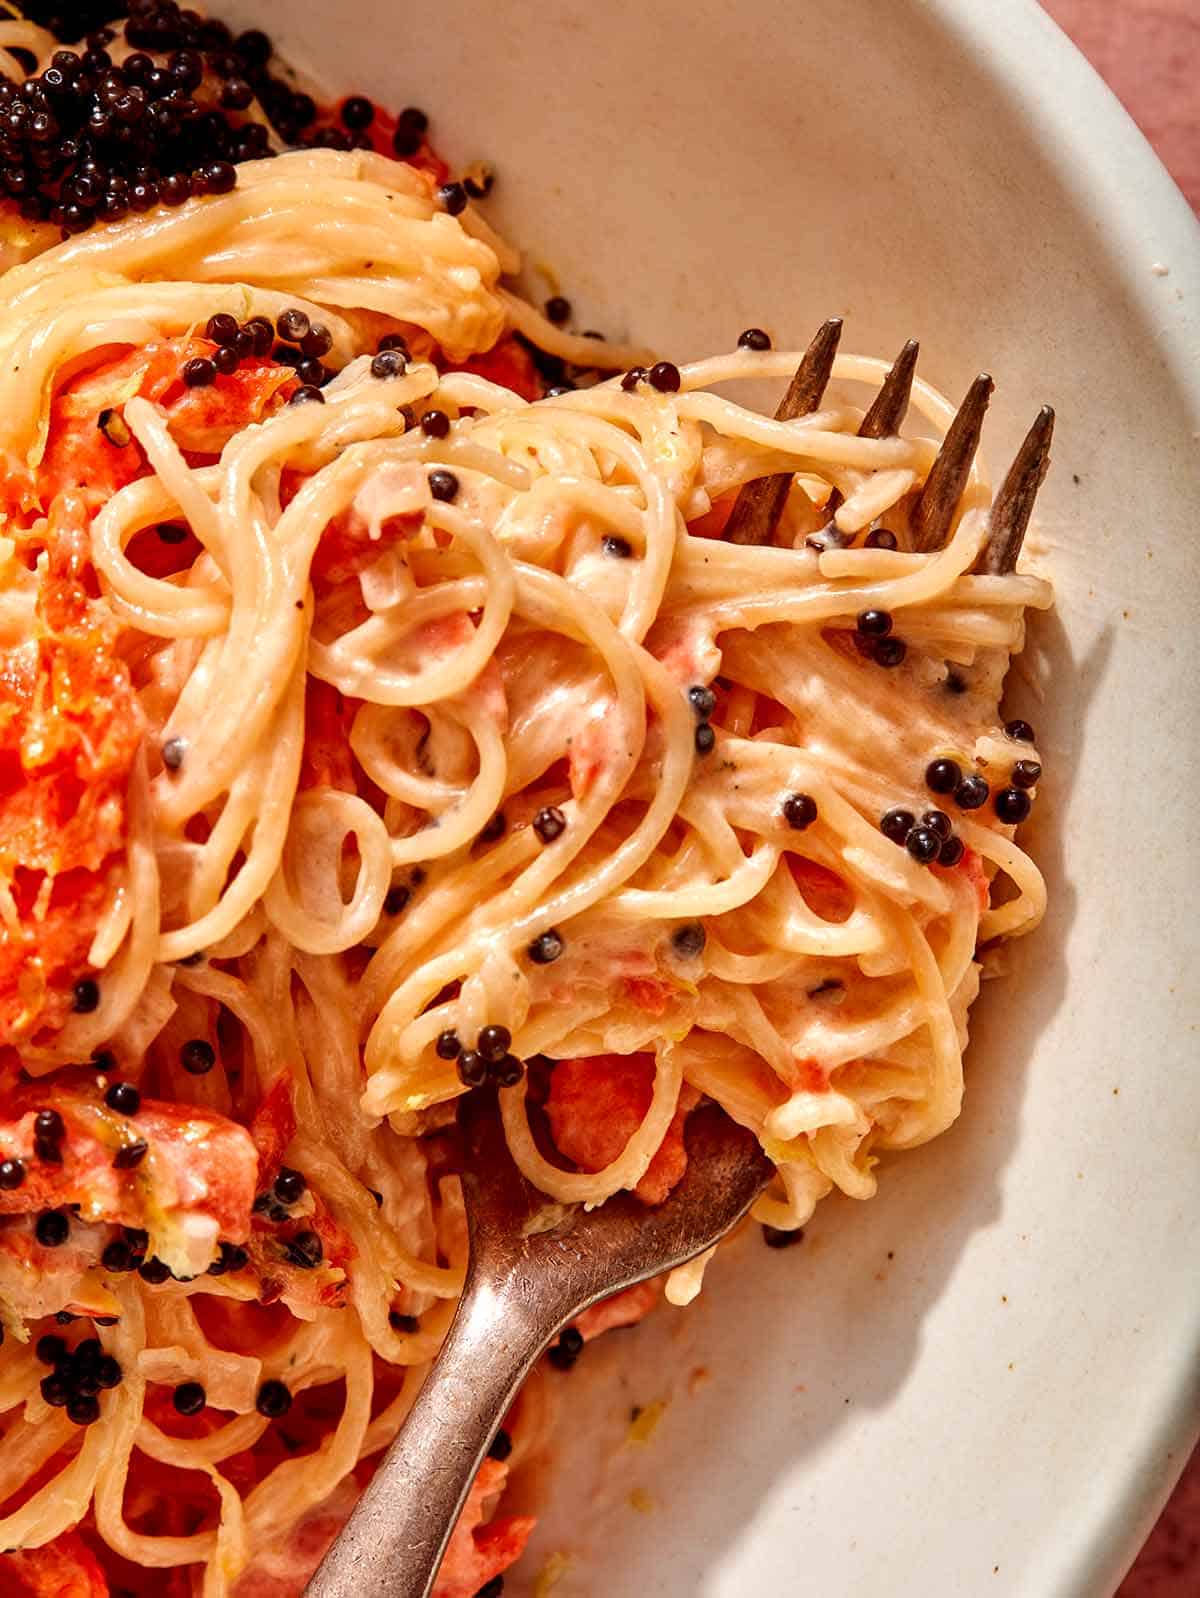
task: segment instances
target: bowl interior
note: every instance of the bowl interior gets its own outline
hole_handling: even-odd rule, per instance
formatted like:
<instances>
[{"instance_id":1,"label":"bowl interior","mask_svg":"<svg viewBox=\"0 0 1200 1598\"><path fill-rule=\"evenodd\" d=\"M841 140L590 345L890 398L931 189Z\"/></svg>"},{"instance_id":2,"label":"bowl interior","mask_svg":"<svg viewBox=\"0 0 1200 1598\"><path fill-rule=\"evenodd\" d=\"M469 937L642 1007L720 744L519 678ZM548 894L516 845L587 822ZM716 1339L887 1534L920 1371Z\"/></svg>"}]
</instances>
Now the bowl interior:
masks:
<instances>
[{"instance_id":1,"label":"bowl interior","mask_svg":"<svg viewBox=\"0 0 1200 1598\"><path fill-rule=\"evenodd\" d=\"M713 1267L700 1302L597 1345L560 1387L563 1406L552 1491L522 1591L552 1550L570 1555L555 1598L819 1593L1097 1595L1111 1591L1180 1464L1195 1414L1198 1114L1194 1011L1196 839L1197 536L1196 232L1184 206L1123 114L1047 19L1025 0L790 0L527 4L447 0L417 28L410 10L370 0L328 6L295 0L285 10L247 2L215 9L264 26L332 89L425 106L450 159L490 158L501 172L490 214L535 268L548 266L587 324L637 337L678 358L728 346L752 322L797 345L828 315L846 317L846 347L886 355L919 336L924 374L956 397L982 365L998 383L983 447L999 471L1041 402L1059 410L1055 462L1040 505L1039 565L1059 584L1059 611L1036 626L1011 702L1036 723L1049 766L1033 842L1050 880L1051 915L977 1003L963 1119L936 1145L888 1163L875 1204L828 1201L798 1249L771 1254L749 1233ZM630 1404L668 1403L649 1444L622 1443Z\"/></svg>"}]
</instances>

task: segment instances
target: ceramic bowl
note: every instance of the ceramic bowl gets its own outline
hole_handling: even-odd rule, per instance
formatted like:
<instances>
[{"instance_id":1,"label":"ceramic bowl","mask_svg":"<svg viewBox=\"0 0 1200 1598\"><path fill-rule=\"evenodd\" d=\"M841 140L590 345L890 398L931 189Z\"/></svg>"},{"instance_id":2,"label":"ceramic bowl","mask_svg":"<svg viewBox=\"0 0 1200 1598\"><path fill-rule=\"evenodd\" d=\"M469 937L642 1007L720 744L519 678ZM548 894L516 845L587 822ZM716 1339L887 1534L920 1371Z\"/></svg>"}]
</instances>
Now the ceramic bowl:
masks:
<instances>
[{"instance_id":1,"label":"ceramic bowl","mask_svg":"<svg viewBox=\"0 0 1200 1598\"><path fill-rule=\"evenodd\" d=\"M1037 564L1058 583L1058 612L1035 629L1010 702L1035 722L1048 771L1029 838L1049 877L1051 913L977 1002L962 1120L938 1143L887 1163L875 1202L827 1201L798 1249L771 1253L753 1229L712 1268L700 1301L597 1344L563 1384L563 1417L535 1545L505 1592L530 1592L548 1554L567 1554L553 1598L740 1598L759 1593L896 1598L1104 1598L1116 1585L1163 1501L1195 1435L1200 1320L1200 1061L1197 1057L1200 529L1200 234L1184 202L1115 100L1047 17L1028 0L572 0L448 0L424 9L370 0L260 2L217 8L262 25L330 87L429 109L438 145L456 163L486 156L501 173L489 213L534 265L550 266L589 324L638 338L679 359L727 346L752 322L797 345L828 315L845 317L845 347L887 355L918 335L923 373L957 398L982 366L998 385L983 447L1000 469L1041 402L1058 409L1054 464L1041 501ZM649 1443L623 1443L630 1405L667 1402Z\"/></svg>"}]
</instances>

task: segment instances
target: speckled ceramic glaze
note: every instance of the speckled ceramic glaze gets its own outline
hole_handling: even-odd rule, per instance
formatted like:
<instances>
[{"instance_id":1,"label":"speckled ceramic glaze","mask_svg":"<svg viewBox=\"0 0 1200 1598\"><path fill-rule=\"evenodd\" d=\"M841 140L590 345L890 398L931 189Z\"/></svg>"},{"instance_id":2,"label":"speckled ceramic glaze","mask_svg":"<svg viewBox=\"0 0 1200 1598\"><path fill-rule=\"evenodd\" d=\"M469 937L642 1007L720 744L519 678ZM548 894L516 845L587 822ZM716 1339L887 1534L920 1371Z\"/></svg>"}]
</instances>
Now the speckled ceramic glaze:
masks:
<instances>
[{"instance_id":1,"label":"speckled ceramic glaze","mask_svg":"<svg viewBox=\"0 0 1200 1598\"><path fill-rule=\"evenodd\" d=\"M1149 1527L1194 1436L1200 1312L1200 1061L1197 1048L1200 530L1200 231L1120 107L1048 19L1026 0L648 0L444 0L436 7L290 1L217 8L268 27L328 83L427 108L450 159L492 158L501 173L491 214L533 261L551 264L588 324L638 336L676 359L727 346L752 322L797 345L829 314L846 317L846 347L889 354L919 335L924 373L957 397L982 365L997 379L984 450L1001 467L1041 401L1059 410L1054 466L1042 500L1038 563L1060 585L1058 614L1037 624L1010 703L1036 723L1048 773L1028 839L1050 878L1051 915L977 1003L963 1119L941 1142L887 1164L875 1203L827 1202L800 1247L774 1254L748 1233L713 1267L700 1302L603 1341L566 1377L557 1462L535 1547L505 1593L529 1592L548 1554L569 1555L553 1598L740 1598L759 1593L885 1598L1107 1598ZM622 1443L631 1404L668 1401L649 1443Z\"/></svg>"}]
</instances>

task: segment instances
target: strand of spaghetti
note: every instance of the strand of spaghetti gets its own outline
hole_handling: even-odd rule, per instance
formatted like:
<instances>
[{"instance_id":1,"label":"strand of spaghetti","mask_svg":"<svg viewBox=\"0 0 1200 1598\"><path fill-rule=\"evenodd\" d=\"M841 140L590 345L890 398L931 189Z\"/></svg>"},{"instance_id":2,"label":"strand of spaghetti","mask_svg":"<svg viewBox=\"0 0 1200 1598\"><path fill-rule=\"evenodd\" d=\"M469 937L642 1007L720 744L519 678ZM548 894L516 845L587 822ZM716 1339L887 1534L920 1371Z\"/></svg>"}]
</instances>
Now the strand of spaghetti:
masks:
<instances>
[{"instance_id":1,"label":"strand of spaghetti","mask_svg":"<svg viewBox=\"0 0 1200 1598\"><path fill-rule=\"evenodd\" d=\"M9 1352L0 1373L0 1415L28 1399L41 1373L33 1350L27 1347L15 1352Z\"/></svg>"},{"instance_id":2,"label":"strand of spaghetti","mask_svg":"<svg viewBox=\"0 0 1200 1598\"><path fill-rule=\"evenodd\" d=\"M247 1035L253 1051L248 1064L254 1070L260 1092L265 1090L279 1062L278 1032L280 1020L253 984L207 964L179 969L176 980L180 987L216 1000L235 1016Z\"/></svg>"},{"instance_id":3,"label":"strand of spaghetti","mask_svg":"<svg viewBox=\"0 0 1200 1598\"><path fill-rule=\"evenodd\" d=\"M967 822L962 829L965 843L983 858L992 862L1009 877L1018 889L1018 897L986 911L980 919L979 936L981 941L1032 931L1041 922L1047 903L1047 892L1044 877L1032 859L1013 841L998 831Z\"/></svg>"},{"instance_id":4,"label":"strand of spaghetti","mask_svg":"<svg viewBox=\"0 0 1200 1598\"><path fill-rule=\"evenodd\" d=\"M170 1436L143 1415L136 1433L135 1443L139 1450L161 1463L172 1465L180 1469L197 1469L217 1464L252 1447L267 1430L269 1422L262 1416L250 1414L237 1416L206 1436L186 1439Z\"/></svg>"},{"instance_id":5,"label":"strand of spaghetti","mask_svg":"<svg viewBox=\"0 0 1200 1598\"><path fill-rule=\"evenodd\" d=\"M525 1084L500 1091L500 1106L508 1146L521 1173L540 1190L564 1203L580 1203L591 1209L619 1190L636 1187L661 1143L676 1109L682 1078L682 1066L673 1049L664 1046L657 1051L653 1092L645 1117L628 1140L620 1155L596 1173L569 1173L549 1163L539 1152L528 1120Z\"/></svg>"},{"instance_id":6,"label":"strand of spaghetti","mask_svg":"<svg viewBox=\"0 0 1200 1598\"><path fill-rule=\"evenodd\" d=\"M678 919L727 913L747 903L759 893L775 870L780 852L770 844L764 844L753 851L736 871L721 883L695 883L685 889L658 891L624 889L612 895L608 907L615 913L638 919Z\"/></svg>"},{"instance_id":7,"label":"strand of spaghetti","mask_svg":"<svg viewBox=\"0 0 1200 1598\"><path fill-rule=\"evenodd\" d=\"M506 945L526 942L557 920L585 908L644 861L666 828L686 781L691 756L686 747L687 711L656 662L625 642L600 610L555 577L519 564L517 609L531 620L559 631L573 624L602 658L616 688L618 719L625 740L579 807L579 825L561 839L561 846L536 858L509 889L475 911L457 937L455 950L427 960L406 982L400 982L386 1001L366 1043L367 1072L384 1071L384 1080L368 1082L366 1103L370 1113L380 1113L398 1087L397 1074L386 1065L400 1045L397 1033L447 981L455 979L475 940L480 946L497 925L504 925ZM644 738L645 692L673 731L674 748L667 751L659 794L626 844L607 862L548 900L541 896L579 851L636 764Z\"/></svg>"},{"instance_id":8,"label":"strand of spaghetti","mask_svg":"<svg viewBox=\"0 0 1200 1598\"><path fill-rule=\"evenodd\" d=\"M41 1548L82 1519L107 1467L106 1433L109 1428L102 1422L89 1428L78 1453L18 1508L0 1521L0 1547Z\"/></svg>"},{"instance_id":9,"label":"strand of spaghetti","mask_svg":"<svg viewBox=\"0 0 1200 1598\"><path fill-rule=\"evenodd\" d=\"M889 1146L895 1148L912 1147L931 1138L953 1123L960 1111L963 1087L962 1064L956 1029L943 979L926 937L912 917L901 911L892 911L894 923L909 952L916 989L925 1007L926 1021L932 1044L928 1098L917 1114L907 1113L889 1136Z\"/></svg>"},{"instance_id":10,"label":"strand of spaghetti","mask_svg":"<svg viewBox=\"0 0 1200 1598\"><path fill-rule=\"evenodd\" d=\"M27 74L21 63L11 52L17 48L31 52L40 60L53 52L58 47L58 42L53 34L31 22L5 18L0 24L0 51L3 55L3 75L19 85Z\"/></svg>"},{"instance_id":11,"label":"strand of spaghetti","mask_svg":"<svg viewBox=\"0 0 1200 1598\"><path fill-rule=\"evenodd\" d=\"M386 829L375 811L357 796L322 788L300 795L293 806L284 851L277 871L265 889L262 903L272 923L296 949L315 954L334 954L353 947L369 934L378 920L391 879L392 849ZM358 867L351 899L345 903L339 888L338 872L350 838L356 842ZM289 867L297 888L294 894L288 880Z\"/></svg>"},{"instance_id":12,"label":"strand of spaghetti","mask_svg":"<svg viewBox=\"0 0 1200 1598\"><path fill-rule=\"evenodd\" d=\"M360 1451L360 1458L365 1458L389 1446L394 1439L413 1404L428 1371L428 1365L410 1365L406 1371L399 1391L389 1404L374 1417L364 1435Z\"/></svg>"},{"instance_id":13,"label":"strand of spaghetti","mask_svg":"<svg viewBox=\"0 0 1200 1598\"><path fill-rule=\"evenodd\" d=\"M447 713L471 734L478 753L478 772L476 780L450 813L443 812L438 821L436 839L420 833L391 841L390 856L393 867L441 858L467 846L498 809L505 789L507 773L507 753L501 731L493 717L464 701L460 706L446 704ZM391 791L386 783L380 783L386 791Z\"/></svg>"},{"instance_id":14,"label":"strand of spaghetti","mask_svg":"<svg viewBox=\"0 0 1200 1598\"><path fill-rule=\"evenodd\" d=\"M65 1415L32 1398L37 1382L30 1380L26 1397L26 1414L17 1416L5 1430L0 1455L0 1503L6 1502L20 1489L35 1478L73 1437L74 1428ZM35 1421L27 1413L36 1403L42 1412Z\"/></svg>"},{"instance_id":15,"label":"strand of spaghetti","mask_svg":"<svg viewBox=\"0 0 1200 1598\"><path fill-rule=\"evenodd\" d=\"M651 363L655 359L653 351L643 346L589 338L564 331L540 313L527 301L502 288L499 292L512 326L539 348L577 365L611 370Z\"/></svg>"},{"instance_id":16,"label":"strand of spaghetti","mask_svg":"<svg viewBox=\"0 0 1200 1598\"><path fill-rule=\"evenodd\" d=\"M230 576L236 569L231 560L230 542L218 511L205 489L197 480L170 434L164 413L148 400L135 396L126 402L124 412L127 425L144 452L148 462L167 494L185 516L193 532L220 567L224 576Z\"/></svg>"},{"instance_id":17,"label":"strand of spaghetti","mask_svg":"<svg viewBox=\"0 0 1200 1598\"><path fill-rule=\"evenodd\" d=\"M278 865L285 834L285 821L298 780L303 738L303 671L295 669L270 738L266 742L262 761L245 768L234 787L248 794L260 783L252 838L244 860L214 906L179 929L163 933L159 941L158 959L165 962L182 960L229 934L260 898Z\"/></svg>"},{"instance_id":18,"label":"strand of spaghetti","mask_svg":"<svg viewBox=\"0 0 1200 1598\"><path fill-rule=\"evenodd\" d=\"M397 729L391 707L364 704L356 715L350 734L350 746L369 777L390 796L438 816L436 837L392 840L393 863L398 866L412 860L437 859L453 853L470 842L499 807L506 781L507 755L503 735L495 719L465 698L441 702L442 717L468 731L477 752L478 772L466 788L413 772L400 764L389 748ZM438 719L431 705L423 714L427 725L432 728Z\"/></svg>"},{"instance_id":19,"label":"strand of spaghetti","mask_svg":"<svg viewBox=\"0 0 1200 1598\"><path fill-rule=\"evenodd\" d=\"M245 747L254 747L277 715L303 651L305 626L295 604L302 591L294 579L289 580L283 555L261 516L250 514L231 541L230 575L232 602L228 628L220 643L212 682L205 682L203 694L186 686L170 721L170 733L184 738L193 758L159 785L156 799L164 827L179 826L234 785L244 762ZM230 740L228 728L237 727L241 738Z\"/></svg>"},{"instance_id":20,"label":"strand of spaghetti","mask_svg":"<svg viewBox=\"0 0 1200 1598\"><path fill-rule=\"evenodd\" d=\"M210 1466L204 1471L217 1493L219 1501L219 1517L214 1555L205 1568L201 1598L226 1598L232 1584L246 1566L249 1556L249 1537L241 1494L235 1485Z\"/></svg>"},{"instance_id":21,"label":"strand of spaghetti","mask_svg":"<svg viewBox=\"0 0 1200 1598\"><path fill-rule=\"evenodd\" d=\"M582 414L586 403L598 408L601 403L600 391L593 391L595 398L580 398L574 407L562 407L561 427L567 428L572 436L586 443L593 453L602 452L621 464L637 484L643 496L642 531L643 558L636 570L622 615L621 630L629 638L642 642L661 606L674 551L676 510L660 470L651 470L649 455L618 427L598 416ZM483 424L484 430L495 429L502 438L519 439L526 429L541 431L546 426L541 406L518 412L506 412Z\"/></svg>"},{"instance_id":22,"label":"strand of spaghetti","mask_svg":"<svg viewBox=\"0 0 1200 1598\"><path fill-rule=\"evenodd\" d=\"M252 1541L269 1534L281 1521L290 1523L325 1498L358 1461L369 1421L373 1383L371 1349L354 1322L344 1322L336 1337L337 1366L344 1372L345 1403L335 1428L314 1454L282 1462L245 1499L246 1528Z\"/></svg>"},{"instance_id":23,"label":"strand of spaghetti","mask_svg":"<svg viewBox=\"0 0 1200 1598\"><path fill-rule=\"evenodd\" d=\"M414 967L418 954L448 926L456 915L467 914L476 904L485 902L491 889L532 860L538 851L538 841L530 828L505 838L496 848L471 861L470 872L459 872L437 879L395 930L383 939L363 976L359 991L360 1012L364 1018L379 1012L390 994L398 988L404 973Z\"/></svg>"},{"instance_id":24,"label":"strand of spaghetti","mask_svg":"<svg viewBox=\"0 0 1200 1598\"><path fill-rule=\"evenodd\" d=\"M116 613L132 626L160 637L210 637L222 633L229 623L229 597L225 584L187 585L146 575L130 562L123 551L139 530L177 514L180 508L159 477L140 479L119 490L101 509L91 524L91 557ZM195 484L207 495L219 482L218 468L207 468L192 473Z\"/></svg>"}]
</instances>

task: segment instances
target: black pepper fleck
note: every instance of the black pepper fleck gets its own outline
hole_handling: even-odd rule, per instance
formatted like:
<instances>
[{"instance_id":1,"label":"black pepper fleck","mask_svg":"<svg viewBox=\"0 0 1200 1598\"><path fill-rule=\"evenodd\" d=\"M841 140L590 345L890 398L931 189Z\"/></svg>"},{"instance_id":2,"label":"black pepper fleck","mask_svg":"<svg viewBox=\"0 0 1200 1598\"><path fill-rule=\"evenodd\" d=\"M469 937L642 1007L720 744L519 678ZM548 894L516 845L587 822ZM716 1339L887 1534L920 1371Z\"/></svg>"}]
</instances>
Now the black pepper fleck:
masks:
<instances>
[{"instance_id":1,"label":"black pepper fleck","mask_svg":"<svg viewBox=\"0 0 1200 1598\"><path fill-rule=\"evenodd\" d=\"M953 793L962 778L961 767L954 761L947 758L940 758L933 761L926 767L925 782L931 792L939 794Z\"/></svg>"},{"instance_id":2,"label":"black pepper fleck","mask_svg":"<svg viewBox=\"0 0 1200 1598\"><path fill-rule=\"evenodd\" d=\"M139 1139L125 1145L117 1151L113 1158L112 1163L113 1168L119 1170L129 1170L137 1168L142 1162L148 1152L148 1143L144 1140Z\"/></svg>"},{"instance_id":3,"label":"black pepper fleck","mask_svg":"<svg viewBox=\"0 0 1200 1598\"><path fill-rule=\"evenodd\" d=\"M463 1050L458 1055L456 1068L459 1079L467 1088L480 1087L487 1078L488 1072L487 1063L476 1050Z\"/></svg>"},{"instance_id":4,"label":"black pepper fleck","mask_svg":"<svg viewBox=\"0 0 1200 1598\"><path fill-rule=\"evenodd\" d=\"M203 1075L214 1068L216 1061L216 1051L206 1039L196 1038L185 1041L180 1050L180 1061L184 1070L193 1075Z\"/></svg>"},{"instance_id":5,"label":"black pepper fleck","mask_svg":"<svg viewBox=\"0 0 1200 1598\"><path fill-rule=\"evenodd\" d=\"M437 501L449 503L456 499L460 486L458 476L449 470L439 468L429 471L428 480L431 495Z\"/></svg>"},{"instance_id":6,"label":"black pepper fleck","mask_svg":"<svg viewBox=\"0 0 1200 1598\"><path fill-rule=\"evenodd\" d=\"M961 861L965 852L962 840L956 835L951 835L942 842L938 856L938 864L944 867L953 867Z\"/></svg>"},{"instance_id":7,"label":"black pepper fleck","mask_svg":"<svg viewBox=\"0 0 1200 1598\"><path fill-rule=\"evenodd\" d=\"M67 1215L62 1210L47 1210L39 1214L35 1223L35 1235L38 1243L47 1248L59 1247L68 1240L70 1225Z\"/></svg>"},{"instance_id":8,"label":"black pepper fleck","mask_svg":"<svg viewBox=\"0 0 1200 1598\"><path fill-rule=\"evenodd\" d=\"M988 781L979 774L971 774L963 779L954 790L953 797L956 806L960 809L969 811L980 808L987 802L990 792Z\"/></svg>"},{"instance_id":9,"label":"black pepper fleck","mask_svg":"<svg viewBox=\"0 0 1200 1598\"><path fill-rule=\"evenodd\" d=\"M315 1231L305 1230L298 1233L285 1244L285 1251L289 1262L301 1269L314 1269L321 1263L323 1256L323 1248L320 1237Z\"/></svg>"},{"instance_id":10,"label":"black pepper fleck","mask_svg":"<svg viewBox=\"0 0 1200 1598\"><path fill-rule=\"evenodd\" d=\"M993 801L993 807L998 818L1006 825L1015 825L1025 820L1031 812L1032 802L1028 793L1018 787L1008 787L997 791Z\"/></svg>"},{"instance_id":11,"label":"black pepper fleck","mask_svg":"<svg viewBox=\"0 0 1200 1598\"><path fill-rule=\"evenodd\" d=\"M569 1370L576 1363L584 1345L582 1334L574 1327L566 1327L557 1341L546 1353L551 1365L560 1370Z\"/></svg>"},{"instance_id":12,"label":"black pepper fleck","mask_svg":"<svg viewBox=\"0 0 1200 1598\"><path fill-rule=\"evenodd\" d=\"M521 1081L525 1073L525 1065L519 1058L510 1053L506 1053L496 1062L488 1067L488 1076L500 1087L512 1087Z\"/></svg>"},{"instance_id":13,"label":"black pepper fleck","mask_svg":"<svg viewBox=\"0 0 1200 1598\"><path fill-rule=\"evenodd\" d=\"M952 828L951 818L944 812L938 809L931 809L924 812L921 817L920 824L935 832L942 839L949 838Z\"/></svg>"},{"instance_id":14,"label":"black pepper fleck","mask_svg":"<svg viewBox=\"0 0 1200 1598\"><path fill-rule=\"evenodd\" d=\"M928 826L916 825L910 829L904 841L907 851L914 860L922 864L929 864L937 857L942 840L938 833Z\"/></svg>"},{"instance_id":15,"label":"black pepper fleck","mask_svg":"<svg viewBox=\"0 0 1200 1598\"><path fill-rule=\"evenodd\" d=\"M541 965L552 963L562 955L565 946L561 935L554 929L550 929L532 941L528 948L529 958L535 963Z\"/></svg>"},{"instance_id":16,"label":"black pepper fleck","mask_svg":"<svg viewBox=\"0 0 1200 1598\"><path fill-rule=\"evenodd\" d=\"M541 808L534 816L532 825L537 836L543 844L550 844L560 837L566 828L567 822L564 812L556 805Z\"/></svg>"},{"instance_id":17,"label":"black pepper fleck","mask_svg":"<svg viewBox=\"0 0 1200 1598\"><path fill-rule=\"evenodd\" d=\"M505 1026L492 1024L483 1027L478 1034L476 1046L478 1052L488 1064L496 1064L510 1048L512 1040L510 1030Z\"/></svg>"},{"instance_id":18,"label":"black pepper fleck","mask_svg":"<svg viewBox=\"0 0 1200 1598\"><path fill-rule=\"evenodd\" d=\"M198 1381L188 1381L176 1386L173 1395L173 1406L180 1415L189 1416L197 1414L205 1407L207 1399L204 1387Z\"/></svg>"},{"instance_id":19,"label":"black pepper fleck","mask_svg":"<svg viewBox=\"0 0 1200 1598\"><path fill-rule=\"evenodd\" d=\"M896 808L885 813L880 820L880 830L892 842L902 845L915 823L915 816L907 810Z\"/></svg>"},{"instance_id":20,"label":"black pepper fleck","mask_svg":"<svg viewBox=\"0 0 1200 1598\"><path fill-rule=\"evenodd\" d=\"M702 720L706 720L711 717L716 707L716 696L712 689L706 685L699 684L688 687L688 700L697 716Z\"/></svg>"},{"instance_id":21,"label":"black pepper fleck","mask_svg":"<svg viewBox=\"0 0 1200 1598\"><path fill-rule=\"evenodd\" d=\"M260 1385L256 1398L256 1408L259 1414L271 1419L280 1418L288 1413L292 1404L292 1394L282 1380L270 1379Z\"/></svg>"},{"instance_id":22,"label":"black pepper fleck","mask_svg":"<svg viewBox=\"0 0 1200 1598\"><path fill-rule=\"evenodd\" d=\"M209 386L216 380L217 370L212 360L207 357L196 357L184 363L181 373L182 380L187 387L196 388Z\"/></svg>"},{"instance_id":23,"label":"black pepper fleck","mask_svg":"<svg viewBox=\"0 0 1200 1598\"><path fill-rule=\"evenodd\" d=\"M782 805L783 816L789 827L795 830L805 830L817 819L818 807L812 796L805 793L793 792L786 796Z\"/></svg>"},{"instance_id":24,"label":"black pepper fleck","mask_svg":"<svg viewBox=\"0 0 1200 1598\"><path fill-rule=\"evenodd\" d=\"M138 1113L141 1103L141 1094L134 1084L122 1081L111 1083L105 1092L105 1104L122 1115L133 1116Z\"/></svg>"},{"instance_id":25,"label":"black pepper fleck","mask_svg":"<svg viewBox=\"0 0 1200 1598\"><path fill-rule=\"evenodd\" d=\"M86 1014L94 1012L98 1008L100 1001L100 990L95 978L82 978L74 984L72 1007L76 1013Z\"/></svg>"},{"instance_id":26,"label":"black pepper fleck","mask_svg":"<svg viewBox=\"0 0 1200 1598\"><path fill-rule=\"evenodd\" d=\"M907 652L907 645L903 640L892 636L876 639L873 648L873 657L877 664L883 667L890 668L897 666L904 660Z\"/></svg>"},{"instance_id":27,"label":"black pepper fleck","mask_svg":"<svg viewBox=\"0 0 1200 1598\"><path fill-rule=\"evenodd\" d=\"M687 923L673 930L671 941L674 951L680 958L694 959L702 953L706 944L706 931L700 923Z\"/></svg>"},{"instance_id":28,"label":"black pepper fleck","mask_svg":"<svg viewBox=\"0 0 1200 1598\"><path fill-rule=\"evenodd\" d=\"M399 378L405 375L407 368L406 358L399 350L389 349L377 353L371 361L370 370L373 377L383 380Z\"/></svg>"},{"instance_id":29,"label":"black pepper fleck","mask_svg":"<svg viewBox=\"0 0 1200 1598\"><path fill-rule=\"evenodd\" d=\"M890 613L881 609L867 609L858 613L856 620L856 630L861 636L873 638L883 638L891 633L893 626L893 619Z\"/></svg>"},{"instance_id":30,"label":"black pepper fleck","mask_svg":"<svg viewBox=\"0 0 1200 1598\"><path fill-rule=\"evenodd\" d=\"M273 1193L277 1200L286 1205L296 1204L307 1190L307 1181L302 1172L282 1166L273 1183Z\"/></svg>"}]
</instances>

